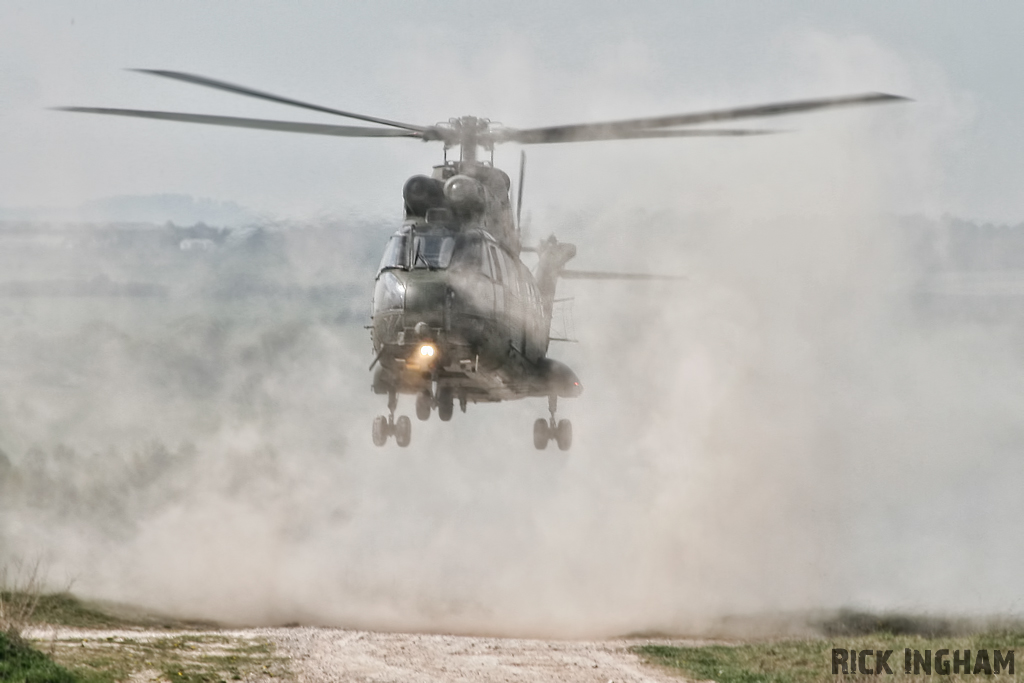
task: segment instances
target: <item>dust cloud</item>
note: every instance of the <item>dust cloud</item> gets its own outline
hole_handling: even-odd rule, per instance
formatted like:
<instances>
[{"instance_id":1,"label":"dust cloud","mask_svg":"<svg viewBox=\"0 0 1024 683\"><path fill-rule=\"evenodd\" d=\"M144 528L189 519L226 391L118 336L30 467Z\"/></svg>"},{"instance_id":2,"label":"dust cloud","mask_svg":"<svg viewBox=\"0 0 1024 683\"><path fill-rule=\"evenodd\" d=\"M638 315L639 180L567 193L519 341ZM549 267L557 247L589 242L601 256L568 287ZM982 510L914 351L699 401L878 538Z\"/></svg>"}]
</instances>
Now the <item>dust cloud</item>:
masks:
<instances>
[{"instance_id":1,"label":"dust cloud","mask_svg":"<svg viewBox=\"0 0 1024 683\"><path fill-rule=\"evenodd\" d=\"M323 218L230 230L165 226L4 225L0 332L0 561L38 557L56 585L70 578L81 595L132 603L175 615L243 624L310 623L353 627L569 637L614 635L642 631L705 633L726 617L854 607L964 614L1020 612L1019 549L1010 541L1022 507L1014 485L1020 475L1021 320L978 320L969 304L945 314L922 303L929 281L949 263L935 175L964 112L936 76L868 43L834 43L815 35L803 44L817 66L801 81L802 95L860 90L871 77L924 103L798 119L803 132L756 140L616 143L532 151L527 195L535 238L552 233L581 247L574 268L687 274L685 283L562 283L560 296L573 296L576 343L551 348L580 374L586 393L559 409L574 422L576 442L568 454L531 448L531 420L547 413L544 400L471 408L448 423L414 421L411 448L373 448L369 422L385 405L369 391L368 309L375 258L400 216L377 218ZM910 209L933 213L916 232L903 216ZM715 103L751 101L750 93L719 90ZM414 412L407 396L398 413Z\"/></svg>"}]
</instances>

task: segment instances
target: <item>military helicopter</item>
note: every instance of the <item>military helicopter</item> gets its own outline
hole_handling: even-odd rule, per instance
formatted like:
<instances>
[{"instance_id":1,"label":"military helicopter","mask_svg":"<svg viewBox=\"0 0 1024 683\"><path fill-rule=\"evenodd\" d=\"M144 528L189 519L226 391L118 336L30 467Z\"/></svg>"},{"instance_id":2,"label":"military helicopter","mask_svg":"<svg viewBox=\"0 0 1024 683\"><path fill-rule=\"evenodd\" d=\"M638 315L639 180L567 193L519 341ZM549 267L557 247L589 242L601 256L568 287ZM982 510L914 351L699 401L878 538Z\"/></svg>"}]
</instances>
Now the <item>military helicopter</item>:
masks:
<instances>
[{"instance_id":1,"label":"military helicopter","mask_svg":"<svg viewBox=\"0 0 1024 683\"><path fill-rule=\"evenodd\" d=\"M500 126L483 117L463 116L433 125L416 125L317 105L202 76L176 71L137 69L143 73L374 124L373 128L157 111L65 106L58 110L341 137L409 138L443 143L444 159L429 175L413 175L403 187L404 221L388 241L377 273L372 303L373 393L387 396L388 414L373 419L372 441L381 447L393 436L398 447L407 447L411 440L411 420L406 416L395 417L399 394L415 395L415 413L420 420L427 420L435 409L441 421L451 421L456 400L464 413L468 403L508 401L530 397L548 398L548 418L538 418L533 425L533 446L544 450L552 439L562 451L570 448L573 437L571 421L556 418L557 399L578 397L583 389L579 378L568 366L548 356L557 279L663 279L667 276L570 270L564 267L576 255L576 247L552 236L534 246L524 245L521 222L525 161L522 154L514 210L510 176L493 165L495 146L502 143L543 144L629 139L751 136L778 132L758 129L686 128L694 125L899 101L907 98L881 93L804 100L644 118L521 129ZM522 252L535 252L538 261L531 272L521 259ZM458 146L459 158L449 160L448 151ZM478 158L481 149L490 154L488 161Z\"/></svg>"}]
</instances>

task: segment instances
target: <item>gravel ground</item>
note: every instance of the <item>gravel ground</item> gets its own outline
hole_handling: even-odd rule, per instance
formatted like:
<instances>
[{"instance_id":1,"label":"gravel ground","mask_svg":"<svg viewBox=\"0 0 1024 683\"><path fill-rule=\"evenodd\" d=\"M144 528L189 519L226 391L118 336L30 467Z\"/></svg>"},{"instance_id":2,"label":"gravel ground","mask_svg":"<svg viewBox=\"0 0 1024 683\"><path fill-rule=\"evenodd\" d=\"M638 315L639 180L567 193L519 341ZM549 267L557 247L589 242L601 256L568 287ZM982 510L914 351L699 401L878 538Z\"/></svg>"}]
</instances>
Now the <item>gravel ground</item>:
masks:
<instances>
[{"instance_id":1,"label":"gravel ground","mask_svg":"<svg viewBox=\"0 0 1024 683\"><path fill-rule=\"evenodd\" d=\"M438 635L382 633L314 628L258 630L259 635L278 644L278 654L291 658L291 668L300 683L369 682L373 683L454 681L532 683L550 682L587 683L627 683L667 682L680 683L681 679L642 664L627 648L646 642L638 640L582 641L558 641Z\"/></svg>"},{"instance_id":2,"label":"gravel ground","mask_svg":"<svg viewBox=\"0 0 1024 683\"><path fill-rule=\"evenodd\" d=\"M275 646L273 654L289 671L276 674L258 666L240 678L247 683L269 683L292 677L298 683L414 683L458 681L516 683L680 683L683 679L644 664L628 648L653 641L641 639L594 641L564 641L419 634L384 633L308 627L201 631L181 631L126 629L104 630L59 628L33 630L25 634L44 649L56 641L60 646L116 648L119 641L151 642L186 637L195 656L223 649L224 638L237 644L270 643ZM132 681L153 681L161 679L157 671L137 671Z\"/></svg>"}]
</instances>

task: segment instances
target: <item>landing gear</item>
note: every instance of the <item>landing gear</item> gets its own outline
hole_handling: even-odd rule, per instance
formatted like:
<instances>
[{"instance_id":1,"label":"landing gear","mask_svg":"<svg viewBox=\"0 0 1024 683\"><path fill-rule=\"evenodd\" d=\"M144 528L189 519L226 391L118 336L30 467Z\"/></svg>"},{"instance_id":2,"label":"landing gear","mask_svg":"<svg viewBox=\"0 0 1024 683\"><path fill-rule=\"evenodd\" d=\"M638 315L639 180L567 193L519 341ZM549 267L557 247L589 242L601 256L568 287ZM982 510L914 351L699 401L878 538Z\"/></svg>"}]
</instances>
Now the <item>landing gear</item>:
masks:
<instances>
[{"instance_id":1,"label":"landing gear","mask_svg":"<svg viewBox=\"0 0 1024 683\"><path fill-rule=\"evenodd\" d=\"M548 421L543 418L539 418L534 422L533 435L533 440L536 449L541 450L546 449L548 442L550 438Z\"/></svg>"},{"instance_id":2,"label":"landing gear","mask_svg":"<svg viewBox=\"0 0 1024 683\"><path fill-rule=\"evenodd\" d=\"M573 434L571 422L567 419L561 419L558 423L555 429L554 437L560 450L565 451L571 447Z\"/></svg>"},{"instance_id":3,"label":"landing gear","mask_svg":"<svg viewBox=\"0 0 1024 683\"><path fill-rule=\"evenodd\" d=\"M565 418L556 422L555 415L557 407L557 396L551 395L549 399L549 410L550 416L548 420L540 418L534 422L533 435L534 447L539 450L544 450L550 440L555 440L560 450L565 451L571 447L573 431L571 422Z\"/></svg>"},{"instance_id":4,"label":"landing gear","mask_svg":"<svg viewBox=\"0 0 1024 683\"><path fill-rule=\"evenodd\" d=\"M438 417L443 421L450 421L453 415L454 409L454 398L451 389L439 389L438 393L437 402Z\"/></svg>"},{"instance_id":5,"label":"landing gear","mask_svg":"<svg viewBox=\"0 0 1024 683\"><path fill-rule=\"evenodd\" d=\"M387 416L379 415L373 419L372 433L372 437L374 445L381 447L385 445L389 436L392 432L393 426Z\"/></svg>"},{"instance_id":6,"label":"landing gear","mask_svg":"<svg viewBox=\"0 0 1024 683\"><path fill-rule=\"evenodd\" d=\"M394 428L395 440L398 446L403 448L409 446L411 439L411 421L408 416L402 415L395 422Z\"/></svg>"},{"instance_id":7,"label":"landing gear","mask_svg":"<svg viewBox=\"0 0 1024 683\"><path fill-rule=\"evenodd\" d=\"M379 447L384 446L390 436L394 436L396 444L400 447L407 447L411 441L411 420L406 416L401 416L395 419L394 412L397 406L397 396L395 392L389 392L388 408L390 412L388 416L381 415L374 418L372 426L372 435L373 443Z\"/></svg>"},{"instance_id":8,"label":"landing gear","mask_svg":"<svg viewBox=\"0 0 1024 683\"><path fill-rule=\"evenodd\" d=\"M429 419L433 405L433 397L428 389L417 395L416 404L416 412L417 418L421 421L425 421Z\"/></svg>"}]
</instances>

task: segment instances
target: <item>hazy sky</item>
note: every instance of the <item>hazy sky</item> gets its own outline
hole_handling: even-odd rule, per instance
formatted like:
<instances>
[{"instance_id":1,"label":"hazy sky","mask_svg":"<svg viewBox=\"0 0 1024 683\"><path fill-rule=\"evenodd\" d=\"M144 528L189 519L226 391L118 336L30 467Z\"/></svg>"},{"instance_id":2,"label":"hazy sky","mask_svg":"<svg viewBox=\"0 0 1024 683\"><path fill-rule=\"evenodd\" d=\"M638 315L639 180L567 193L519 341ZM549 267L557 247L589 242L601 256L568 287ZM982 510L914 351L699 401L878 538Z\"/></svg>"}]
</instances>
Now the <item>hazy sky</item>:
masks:
<instances>
[{"instance_id":1,"label":"hazy sky","mask_svg":"<svg viewBox=\"0 0 1024 683\"><path fill-rule=\"evenodd\" d=\"M126 107L342 123L340 119L123 71L127 66L187 70L357 112L427 124L468 113L522 126L674 112L735 104L879 90L916 98L909 112L872 112L872 121L888 120L894 140L910 129L930 129L932 178L883 208L1011 222L1024 221L1024 135L1019 122L1024 96L1018 73L1024 52L1018 33L1024 22L1024 7L1015 2L742 2L436 3L120 1L93 2L1 0L0 13L0 207L66 206L117 195L180 193L234 202L280 217L323 212L398 213L402 180L440 160L441 148L409 140L350 140L50 112L45 107L63 105ZM695 172L687 153L728 154L730 164L743 165L748 140L682 141L531 148L528 196L536 207L601 202L614 191L617 168L674 157L682 174ZM805 134L823 126L861 124L844 112L769 122ZM514 172L517 149L500 149L497 161ZM568 188L566 174L595 178ZM722 175L707 178L709 189L729 179Z\"/></svg>"}]
</instances>

